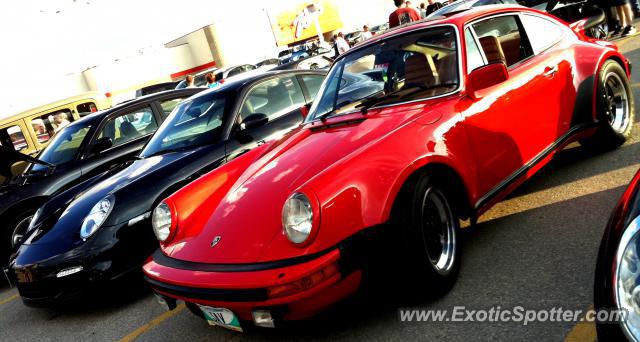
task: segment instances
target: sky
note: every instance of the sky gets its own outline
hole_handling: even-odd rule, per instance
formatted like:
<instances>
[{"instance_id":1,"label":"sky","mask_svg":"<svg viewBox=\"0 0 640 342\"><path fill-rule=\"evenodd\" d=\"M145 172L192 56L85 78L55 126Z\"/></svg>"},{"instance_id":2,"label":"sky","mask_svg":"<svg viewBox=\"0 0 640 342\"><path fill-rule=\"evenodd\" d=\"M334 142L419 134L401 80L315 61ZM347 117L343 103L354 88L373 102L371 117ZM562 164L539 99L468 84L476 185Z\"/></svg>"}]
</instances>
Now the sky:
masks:
<instances>
[{"instance_id":1,"label":"sky","mask_svg":"<svg viewBox=\"0 0 640 342\"><path fill-rule=\"evenodd\" d=\"M150 0L9 0L4 2L0 15L0 74L2 78L0 85L0 118L15 110L13 99L22 98L31 91L44 91L56 85L46 81L66 74L80 72L87 68L111 60L136 54L139 49L158 47L175 38L209 24L239 3L249 6L260 6L260 0L237 0L233 2L214 0L184 0L180 1Z\"/></svg>"}]
</instances>

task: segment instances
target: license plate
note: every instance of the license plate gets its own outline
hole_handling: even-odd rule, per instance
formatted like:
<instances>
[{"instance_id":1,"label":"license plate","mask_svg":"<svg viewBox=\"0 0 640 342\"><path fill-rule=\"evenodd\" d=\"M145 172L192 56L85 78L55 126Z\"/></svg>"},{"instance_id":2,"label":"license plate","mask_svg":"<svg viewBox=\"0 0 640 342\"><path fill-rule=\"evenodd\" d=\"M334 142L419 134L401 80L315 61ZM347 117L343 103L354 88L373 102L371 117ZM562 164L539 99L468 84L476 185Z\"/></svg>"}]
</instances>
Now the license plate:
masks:
<instances>
[{"instance_id":1,"label":"license plate","mask_svg":"<svg viewBox=\"0 0 640 342\"><path fill-rule=\"evenodd\" d=\"M230 310L222 308L213 308L211 307L198 305L205 317L207 321L210 325L219 326L228 329L240 332L244 332L243 331L240 325L240 322L236 315Z\"/></svg>"}]
</instances>

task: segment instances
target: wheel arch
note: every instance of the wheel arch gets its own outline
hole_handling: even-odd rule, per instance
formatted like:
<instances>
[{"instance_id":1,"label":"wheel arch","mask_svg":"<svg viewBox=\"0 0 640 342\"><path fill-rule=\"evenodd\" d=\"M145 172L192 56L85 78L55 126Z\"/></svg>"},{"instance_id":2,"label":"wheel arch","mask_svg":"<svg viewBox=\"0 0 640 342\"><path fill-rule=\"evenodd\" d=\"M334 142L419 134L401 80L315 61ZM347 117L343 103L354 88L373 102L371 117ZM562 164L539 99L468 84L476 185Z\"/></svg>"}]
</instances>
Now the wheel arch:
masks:
<instances>
[{"instance_id":1,"label":"wheel arch","mask_svg":"<svg viewBox=\"0 0 640 342\"><path fill-rule=\"evenodd\" d=\"M7 222L8 218L10 217L10 213L16 213L16 210L21 210L25 208L32 208L36 209L44 204L50 198L46 196L36 196L38 197L33 197L25 199L19 202L15 203L7 208L4 212L0 213L0 222Z\"/></svg>"},{"instance_id":2,"label":"wheel arch","mask_svg":"<svg viewBox=\"0 0 640 342\"><path fill-rule=\"evenodd\" d=\"M443 189L453 196L454 205L458 210L459 218L464 219L474 219L475 215L471 201L469 189L467 184L462 176L451 163L443 159L439 159L426 161L423 163L408 170L402 180L398 182L397 190L395 195L389 206L389 220L393 222L404 216L404 209L411 207L407 205L407 201L411 201L414 189L418 181L422 176L427 175L434 178L438 184L444 184Z\"/></svg>"}]
</instances>

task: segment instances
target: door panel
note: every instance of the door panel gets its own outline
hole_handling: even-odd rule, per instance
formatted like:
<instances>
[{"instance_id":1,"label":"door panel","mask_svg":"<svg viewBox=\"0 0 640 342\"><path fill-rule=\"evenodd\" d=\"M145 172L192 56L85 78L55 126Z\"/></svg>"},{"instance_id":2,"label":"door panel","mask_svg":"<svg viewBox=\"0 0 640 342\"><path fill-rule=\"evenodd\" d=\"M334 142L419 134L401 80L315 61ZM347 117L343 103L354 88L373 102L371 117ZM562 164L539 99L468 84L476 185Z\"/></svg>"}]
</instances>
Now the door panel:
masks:
<instances>
[{"instance_id":1,"label":"door panel","mask_svg":"<svg viewBox=\"0 0 640 342\"><path fill-rule=\"evenodd\" d=\"M470 100L465 120L466 128L479 169L481 183L479 192L485 194L507 180L528 163L532 161L557 140L559 131L563 131L559 106L561 93L565 82L566 68L552 51L542 55L534 55L518 19L514 16L500 16L472 25L476 39L472 43L480 47L483 52L484 63L504 63L509 65L509 80L482 91L484 96L477 100ZM548 73L555 66L557 71Z\"/></svg>"},{"instance_id":2,"label":"door panel","mask_svg":"<svg viewBox=\"0 0 640 342\"><path fill-rule=\"evenodd\" d=\"M228 161L268 141L278 139L297 126L302 122L303 118L302 108L306 103L301 86L295 76L283 76L263 81L251 87L244 97L235 116L236 126L227 144ZM264 126L244 131L239 131L239 124L250 115L255 113L265 114L269 120Z\"/></svg>"}]
</instances>

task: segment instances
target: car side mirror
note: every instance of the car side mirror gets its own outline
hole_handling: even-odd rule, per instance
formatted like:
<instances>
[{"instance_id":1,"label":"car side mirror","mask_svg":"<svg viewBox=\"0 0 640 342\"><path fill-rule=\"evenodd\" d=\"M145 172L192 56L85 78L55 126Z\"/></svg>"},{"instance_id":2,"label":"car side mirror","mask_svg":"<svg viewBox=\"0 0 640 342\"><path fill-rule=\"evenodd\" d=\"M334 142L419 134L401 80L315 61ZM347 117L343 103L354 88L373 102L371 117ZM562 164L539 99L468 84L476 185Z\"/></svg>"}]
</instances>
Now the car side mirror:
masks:
<instances>
[{"instance_id":1,"label":"car side mirror","mask_svg":"<svg viewBox=\"0 0 640 342\"><path fill-rule=\"evenodd\" d=\"M305 105L300 108L300 111L302 115L304 121L306 119L310 111L312 104L313 103L310 103Z\"/></svg>"},{"instance_id":2,"label":"car side mirror","mask_svg":"<svg viewBox=\"0 0 640 342\"><path fill-rule=\"evenodd\" d=\"M501 62L493 63L478 68L474 70L468 75L467 90L468 95L475 99L482 98L482 90L501 83L509 79L509 75L505 64Z\"/></svg>"},{"instance_id":3,"label":"car side mirror","mask_svg":"<svg viewBox=\"0 0 640 342\"><path fill-rule=\"evenodd\" d=\"M98 154L112 147L113 146L113 142L111 138L107 137L103 137L98 139L91 149L91 153Z\"/></svg>"},{"instance_id":4,"label":"car side mirror","mask_svg":"<svg viewBox=\"0 0 640 342\"><path fill-rule=\"evenodd\" d=\"M241 130L249 130L263 126L268 123L268 119L267 115L260 113L255 113L246 117L241 124L240 127Z\"/></svg>"}]
</instances>

